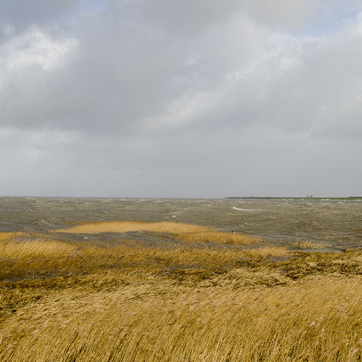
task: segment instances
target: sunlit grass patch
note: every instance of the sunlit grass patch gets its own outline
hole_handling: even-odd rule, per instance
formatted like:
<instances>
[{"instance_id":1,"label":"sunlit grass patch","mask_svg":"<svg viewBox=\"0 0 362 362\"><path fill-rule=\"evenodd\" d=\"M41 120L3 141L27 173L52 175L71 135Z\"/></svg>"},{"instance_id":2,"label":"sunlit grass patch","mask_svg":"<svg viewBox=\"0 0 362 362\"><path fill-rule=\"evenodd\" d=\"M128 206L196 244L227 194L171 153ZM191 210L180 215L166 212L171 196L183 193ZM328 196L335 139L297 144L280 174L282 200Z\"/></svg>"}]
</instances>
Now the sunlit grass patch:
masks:
<instances>
[{"instance_id":1,"label":"sunlit grass patch","mask_svg":"<svg viewBox=\"0 0 362 362\"><path fill-rule=\"evenodd\" d=\"M6 258L17 259L25 257L54 257L71 255L75 251L75 246L68 243L53 240L41 239L36 240L14 241L14 240L4 243L0 243L0 254L2 258Z\"/></svg>"},{"instance_id":2,"label":"sunlit grass patch","mask_svg":"<svg viewBox=\"0 0 362 362\"><path fill-rule=\"evenodd\" d=\"M53 230L57 232L68 233L77 233L92 234L108 232L121 233L136 231L145 231L163 233L169 233L173 234L198 232L212 230L212 229L205 227L180 223L168 222L153 222L131 221L113 221L109 222L93 222L81 224L73 227Z\"/></svg>"},{"instance_id":3,"label":"sunlit grass patch","mask_svg":"<svg viewBox=\"0 0 362 362\"><path fill-rule=\"evenodd\" d=\"M6 242L15 240L23 235L25 235L25 233L19 232L0 232L0 242Z\"/></svg>"},{"instance_id":4,"label":"sunlit grass patch","mask_svg":"<svg viewBox=\"0 0 362 362\"><path fill-rule=\"evenodd\" d=\"M219 231L211 228L202 226L171 222L157 222L153 223L149 222L123 221L115 221L113 222L103 222L87 223L68 228L53 230L56 232L69 233L92 234L103 233L107 232L120 233L139 231L145 231L157 233L165 233L175 235L180 239L191 242L210 242L230 244L237 244L241 245L255 243L260 241L260 238L248 235L236 233Z\"/></svg>"}]
</instances>

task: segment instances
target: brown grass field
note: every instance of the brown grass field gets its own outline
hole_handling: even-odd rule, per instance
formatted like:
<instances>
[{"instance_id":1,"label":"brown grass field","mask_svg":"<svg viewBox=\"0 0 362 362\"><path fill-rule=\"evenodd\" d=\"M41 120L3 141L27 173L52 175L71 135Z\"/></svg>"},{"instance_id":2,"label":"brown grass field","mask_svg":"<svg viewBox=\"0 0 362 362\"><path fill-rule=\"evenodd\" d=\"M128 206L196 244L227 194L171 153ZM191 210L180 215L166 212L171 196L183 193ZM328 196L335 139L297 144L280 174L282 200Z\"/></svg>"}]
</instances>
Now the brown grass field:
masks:
<instances>
[{"instance_id":1,"label":"brown grass field","mask_svg":"<svg viewBox=\"0 0 362 362\"><path fill-rule=\"evenodd\" d=\"M0 234L0 361L362 361L362 249L326 253L320 252L315 244L308 242L298 244L299 252L285 247L270 247L259 238L233 233L221 232L207 227L167 222L154 223L121 221L111 222L86 223L42 234L17 232ZM173 238L174 244L146 242L150 237ZM125 237L126 233L144 233L144 243ZM96 238L103 233L108 233L104 239Z\"/></svg>"}]
</instances>

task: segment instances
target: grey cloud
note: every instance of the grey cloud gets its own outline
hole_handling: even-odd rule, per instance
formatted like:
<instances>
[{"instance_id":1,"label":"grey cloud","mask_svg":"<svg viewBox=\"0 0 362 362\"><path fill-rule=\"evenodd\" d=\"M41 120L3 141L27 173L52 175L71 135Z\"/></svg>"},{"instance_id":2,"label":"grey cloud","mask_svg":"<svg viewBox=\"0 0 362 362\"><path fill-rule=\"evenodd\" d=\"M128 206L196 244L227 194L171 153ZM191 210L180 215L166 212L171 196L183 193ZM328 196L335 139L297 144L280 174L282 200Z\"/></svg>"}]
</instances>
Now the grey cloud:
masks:
<instances>
[{"instance_id":1,"label":"grey cloud","mask_svg":"<svg viewBox=\"0 0 362 362\"><path fill-rule=\"evenodd\" d=\"M359 120L362 115L361 100L361 90L359 80L362 75L361 58L360 35L357 24L354 28L345 31L335 38L325 38L321 40L300 39L296 45L292 38L275 40L274 49L265 47L265 57L251 69L235 71L232 75L232 81L228 82L220 92L219 104L212 103L211 107L200 118L201 124L206 118L210 128L227 127L238 128L260 126L271 127L287 133L306 131L314 135L329 137L361 137L361 128Z\"/></svg>"},{"instance_id":2,"label":"grey cloud","mask_svg":"<svg viewBox=\"0 0 362 362\"><path fill-rule=\"evenodd\" d=\"M225 67L222 59L229 59L222 56L215 57L211 49L216 46L224 54L235 46L230 40L227 46L223 45L227 35L216 37L211 45L201 46L201 50L196 50L198 43L209 42L208 38L189 39L179 44L174 44L173 38L167 35L146 34L153 26L125 25L113 22L107 16L88 19L84 19L76 30L79 44L71 63L66 69L57 69L53 71L46 71L36 64L18 70L22 73L13 74L8 89L4 91L3 108L7 114L3 122L9 122L14 125L24 122L28 124L43 124L73 127L82 126L84 121L90 129L94 128L99 129L99 124L109 126L108 130L134 128L135 123L158 114L166 107L168 102L183 96L184 92L199 90L216 82L214 78L220 76L220 67ZM201 58L195 60L196 64L187 64L192 57ZM23 103L23 107L16 107L15 101ZM239 54L247 54L245 49ZM89 21L93 22L90 30ZM29 88L36 89L33 93Z\"/></svg>"},{"instance_id":3,"label":"grey cloud","mask_svg":"<svg viewBox=\"0 0 362 362\"><path fill-rule=\"evenodd\" d=\"M15 33L22 31L30 26L37 26L57 20L70 14L76 7L80 0L64 0L60 1L54 0L49 0L45 1L39 0L2 0L0 3L0 25L6 26L10 26Z\"/></svg>"},{"instance_id":4,"label":"grey cloud","mask_svg":"<svg viewBox=\"0 0 362 362\"><path fill-rule=\"evenodd\" d=\"M182 35L188 36L198 34L206 30L210 27L214 28L223 23L228 21L241 14L248 16L263 26L275 29L283 30L288 29L295 29L301 26L306 22L307 18L316 8L317 4L317 0L296 0L292 1L278 0L272 2L268 0L261 0L257 1L249 0L238 1L234 0L223 2L215 0L186 0L181 2L175 1L158 0L150 2L146 1L142 2L148 20L150 19L167 30Z\"/></svg>"},{"instance_id":5,"label":"grey cloud","mask_svg":"<svg viewBox=\"0 0 362 362\"><path fill-rule=\"evenodd\" d=\"M233 0L225 2L221 2L216 0L200 0L194 1L188 0L180 2L178 1L157 0L152 2L144 1L145 15L154 24L163 31L170 31L179 35L190 36L199 34L209 29L209 27L216 27L231 18L242 9L243 2Z\"/></svg>"},{"instance_id":6,"label":"grey cloud","mask_svg":"<svg viewBox=\"0 0 362 362\"><path fill-rule=\"evenodd\" d=\"M249 13L256 21L265 26L277 30L297 30L303 26L308 18L316 10L317 0L300 0L290 1L282 0L270 1L266 0L256 1L250 0L246 2L246 9Z\"/></svg>"},{"instance_id":7,"label":"grey cloud","mask_svg":"<svg viewBox=\"0 0 362 362\"><path fill-rule=\"evenodd\" d=\"M328 112L342 116L355 113L353 119L357 119L359 112L358 103L349 101L359 93L358 76L362 71L359 61L361 57L359 44L360 38L358 30L352 28L338 37L313 40L274 36L247 20L243 15L228 22L222 13L216 30L211 28L195 36L187 37L180 41L173 34L159 33L154 24L154 19L140 23L141 19L135 16L135 21L126 23L115 21L115 13L98 15L94 14L84 17L73 30L78 44L65 53L63 63L49 70L36 63L21 67L10 74L8 83L0 94L2 112L1 123L18 127L30 127L76 130L98 134L123 135L151 132L202 130L206 127L210 131L226 127L239 129L260 124L275 127L287 132L318 129L323 135L323 127L328 127L329 120L320 121ZM49 37L45 41L50 56L57 39ZM216 2L209 4L215 15L220 13ZM171 10L177 13L170 5L163 15L167 18ZM58 48L62 57L62 46L67 47L67 40ZM189 2L178 5L188 10ZM211 17L210 24L215 20Z\"/></svg>"},{"instance_id":8,"label":"grey cloud","mask_svg":"<svg viewBox=\"0 0 362 362\"><path fill-rule=\"evenodd\" d=\"M345 184L351 194L358 194L361 173L355 155L361 153L361 75L361 19L355 15L337 31L321 36L309 37L291 33L292 23L302 26L316 9L317 3L299 0L288 6L282 0L275 2L275 9L284 11L269 11L267 2L235 1L224 3L213 1L155 2L125 1L112 1L101 11L79 10L79 4L67 2L62 5L51 3L48 15L30 14L25 24L35 24L11 35L0 45L0 160L5 176L0 180L2 192L9 194L53 194L115 196L184 196L215 197L236 194L304 194L341 193L341 184ZM57 32L48 29L50 19L59 19ZM8 13L7 17L17 24L22 15ZM61 19L68 14L73 20L65 26ZM15 180L30 180L24 187ZM341 169L340 175L335 175L336 164ZM78 13L68 10L78 5Z\"/></svg>"}]
</instances>

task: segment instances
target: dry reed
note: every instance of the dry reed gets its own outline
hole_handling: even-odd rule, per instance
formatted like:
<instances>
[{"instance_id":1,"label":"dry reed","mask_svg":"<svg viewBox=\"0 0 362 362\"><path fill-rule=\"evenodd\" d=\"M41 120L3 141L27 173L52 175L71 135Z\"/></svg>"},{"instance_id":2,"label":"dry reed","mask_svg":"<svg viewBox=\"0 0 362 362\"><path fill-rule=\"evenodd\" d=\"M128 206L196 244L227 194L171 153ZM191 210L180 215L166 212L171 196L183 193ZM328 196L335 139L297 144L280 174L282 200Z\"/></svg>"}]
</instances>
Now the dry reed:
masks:
<instances>
[{"instance_id":1,"label":"dry reed","mask_svg":"<svg viewBox=\"0 0 362 362\"><path fill-rule=\"evenodd\" d=\"M190 243L173 248L157 245L144 246L136 242L112 246L106 242L93 243L91 239L85 242L51 240L48 235L0 233L0 360L9 361L225 361L360 361L362 344L362 282L362 250L351 250L341 253L291 252L284 248L259 245L255 247L229 246L224 238L220 248L219 233L192 225L187 233L185 224L175 225L171 223L107 224L87 224L68 229L74 233L123 232L133 227L137 231L143 225L148 227L147 231L172 234L177 240L182 235L188 235Z\"/></svg>"}]
</instances>

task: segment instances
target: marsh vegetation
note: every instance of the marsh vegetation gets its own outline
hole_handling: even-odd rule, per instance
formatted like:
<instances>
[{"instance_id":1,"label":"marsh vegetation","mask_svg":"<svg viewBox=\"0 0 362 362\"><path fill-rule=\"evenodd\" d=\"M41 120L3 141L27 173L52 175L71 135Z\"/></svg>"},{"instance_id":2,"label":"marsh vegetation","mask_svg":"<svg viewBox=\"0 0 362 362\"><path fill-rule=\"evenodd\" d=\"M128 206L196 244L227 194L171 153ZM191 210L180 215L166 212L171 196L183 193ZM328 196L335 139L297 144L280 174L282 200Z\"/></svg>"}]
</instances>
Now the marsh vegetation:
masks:
<instances>
[{"instance_id":1,"label":"marsh vegetation","mask_svg":"<svg viewBox=\"0 0 362 362\"><path fill-rule=\"evenodd\" d=\"M271 245L257 237L217 230L210 227L171 222L109 221L105 222L90 222L54 229L48 232L0 232L0 360L9 361L246 361L254 360L361 361L362 327L361 323L362 307L362 250L356 249L334 252L321 252L312 242L279 246Z\"/></svg>"}]
</instances>

